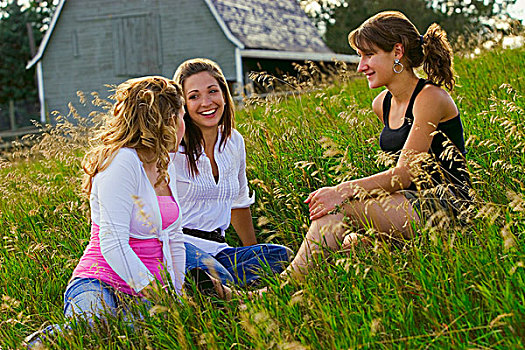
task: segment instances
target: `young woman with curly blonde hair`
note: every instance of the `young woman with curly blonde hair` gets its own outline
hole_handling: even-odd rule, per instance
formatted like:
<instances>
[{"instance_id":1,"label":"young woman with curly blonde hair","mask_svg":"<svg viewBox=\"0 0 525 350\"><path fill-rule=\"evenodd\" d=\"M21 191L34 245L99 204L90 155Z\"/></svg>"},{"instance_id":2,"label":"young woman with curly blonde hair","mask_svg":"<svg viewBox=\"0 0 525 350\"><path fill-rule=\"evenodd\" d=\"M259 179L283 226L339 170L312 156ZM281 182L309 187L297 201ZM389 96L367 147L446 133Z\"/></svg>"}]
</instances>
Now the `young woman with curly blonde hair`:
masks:
<instances>
[{"instance_id":1,"label":"young woman with curly blonde hair","mask_svg":"<svg viewBox=\"0 0 525 350\"><path fill-rule=\"evenodd\" d=\"M87 153L82 163L85 173L84 188L89 196L91 211L91 235L89 243L69 282L64 295L64 314L66 318L83 318L88 321L108 315L126 314L128 303L140 300L146 303L154 294L164 292L168 285L174 286L174 293L181 294L185 269L185 253L175 181L175 169L172 158L184 133L183 108L184 100L180 87L173 81L162 77L152 76L129 80L119 85L114 94L115 103L96 141L97 145ZM40 343L47 335L69 328L67 324L63 326L54 325L47 328L43 333L28 337L30 347Z\"/></svg>"}]
</instances>

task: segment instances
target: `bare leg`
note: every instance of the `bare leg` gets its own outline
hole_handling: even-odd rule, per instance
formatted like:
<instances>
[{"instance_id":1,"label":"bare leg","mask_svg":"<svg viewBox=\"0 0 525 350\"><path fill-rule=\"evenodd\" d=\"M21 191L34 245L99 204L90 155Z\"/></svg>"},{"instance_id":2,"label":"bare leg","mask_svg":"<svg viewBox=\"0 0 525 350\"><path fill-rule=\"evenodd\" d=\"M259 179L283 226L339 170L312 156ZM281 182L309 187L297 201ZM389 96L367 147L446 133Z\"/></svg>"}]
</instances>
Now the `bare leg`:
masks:
<instances>
[{"instance_id":1,"label":"bare leg","mask_svg":"<svg viewBox=\"0 0 525 350\"><path fill-rule=\"evenodd\" d=\"M387 239L411 238L413 233L409 221L419 221L417 214L410 204L402 194L396 193L386 197L378 199L374 198L363 201L353 201L343 206L343 213L325 216L312 222L308 232L301 246L294 259L283 275L291 274L295 277L300 277L308 272L308 268L313 264L313 256L324 248L335 250L339 248L345 235L351 228L342 221L346 216L353 225L359 228L372 227Z\"/></svg>"}]
</instances>

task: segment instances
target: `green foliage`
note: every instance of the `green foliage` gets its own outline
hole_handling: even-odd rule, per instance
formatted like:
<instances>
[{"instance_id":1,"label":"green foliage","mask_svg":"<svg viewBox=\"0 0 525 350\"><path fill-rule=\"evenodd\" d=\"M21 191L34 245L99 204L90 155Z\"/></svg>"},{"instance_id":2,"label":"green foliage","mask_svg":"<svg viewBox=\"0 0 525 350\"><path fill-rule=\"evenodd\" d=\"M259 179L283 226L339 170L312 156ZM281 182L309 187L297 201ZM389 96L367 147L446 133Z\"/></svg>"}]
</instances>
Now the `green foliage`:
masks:
<instances>
[{"instance_id":1,"label":"green foliage","mask_svg":"<svg viewBox=\"0 0 525 350\"><path fill-rule=\"evenodd\" d=\"M10 100L18 100L37 96L35 87L28 89L27 86L34 86L34 70L28 71L25 70L25 65L31 57L29 46L29 41L27 38L26 19L20 7L17 3L9 3L3 10L7 13L4 18L0 21L0 54L2 58L0 66L0 103L6 103Z\"/></svg>"},{"instance_id":2,"label":"green foliage","mask_svg":"<svg viewBox=\"0 0 525 350\"><path fill-rule=\"evenodd\" d=\"M22 6L15 0L0 3L0 57L3 57L0 61L0 104L4 104L11 100L17 101L18 100L35 99L37 96L37 88L34 76L35 74L35 69L26 70L25 67L32 57L27 24L31 26L35 41L35 45L37 48L43 36L43 31L51 15L54 8L53 2L37 1L30 1L27 6Z\"/></svg>"},{"instance_id":3,"label":"green foliage","mask_svg":"<svg viewBox=\"0 0 525 350\"><path fill-rule=\"evenodd\" d=\"M353 50L349 46L347 40L348 33L356 28L368 18L379 12L387 10L397 10L403 12L416 26L423 34L431 23L438 23L444 28L453 40L461 36L472 38L472 34L487 34L497 29L488 23L488 19L504 19L507 14L507 5L514 4L515 0L477 0L467 1L457 0L453 1L445 0L407 0L403 1L387 0L355 1L348 0L342 5L332 10L332 22L328 23L325 38L328 45L337 52L354 54Z\"/></svg>"},{"instance_id":4,"label":"green foliage","mask_svg":"<svg viewBox=\"0 0 525 350\"><path fill-rule=\"evenodd\" d=\"M403 12L415 25L422 33L431 24L438 21L439 15L435 9L428 7L428 2L424 0L409 0L405 1L383 0L375 0L363 2L353 1L348 2L348 6L342 6L335 9L334 16L335 23L331 25L327 26L325 37L326 42L334 51L344 53L355 54L354 50L349 46L347 38L350 31L356 28L367 19L373 15L381 11L394 9Z\"/></svg>"},{"instance_id":5,"label":"green foliage","mask_svg":"<svg viewBox=\"0 0 525 350\"><path fill-rule=\"evenodd\" d=\"M525 304L523 298L525 287L525 139L523 123L525 116L523 57L525 49L487 51L477 58L460 57L455 60L459 83L453 95L461 111L467 137L469 166L477 195L477 206L467 227L447 228L418 226L419 236L402 248L393 248L377 243L374 248L343 252L324 252L305 280L284 282L270 276L266 279L270 292L255 301L239 295L228 303L200 296L184 297L181 302L168 294L155 302L155 307L131 328L120 318L110 318L90 329L81 324L49 344L51 348L126 349L168 348L173 349L231 349L480 348L512 349L525 347ZM296 251L309 225L307 205L302 202L312 190L348 179L372 174L385 167L378 160L378 134L382 125L369 108L377 91L368 90L366 80L352 78L326 87L317 81L298 86L304 93L250 99L238 113L238 128L246 139L248 176L257 199L253 209L260 242L285 243ZM85 124L79 128L65 121L34 148L4 155L0 163L0 298L0 347L20 348L24 336L50 323L62 323L62 293L89 239L88 200L79 194L81 170L79 164L92 130ZM314 68L302 70L303 77ZM346 72L340 72L342 77L353 77Z\"/></svg>"}]
</instances>

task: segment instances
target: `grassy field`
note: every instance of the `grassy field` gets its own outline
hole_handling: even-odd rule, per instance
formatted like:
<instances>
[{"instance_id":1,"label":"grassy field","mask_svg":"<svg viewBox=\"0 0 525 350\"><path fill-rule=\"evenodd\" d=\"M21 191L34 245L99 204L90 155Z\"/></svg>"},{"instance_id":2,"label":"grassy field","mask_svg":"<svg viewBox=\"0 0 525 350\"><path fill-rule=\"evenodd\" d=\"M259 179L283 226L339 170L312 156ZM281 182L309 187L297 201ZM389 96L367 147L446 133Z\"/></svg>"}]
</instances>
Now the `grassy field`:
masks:
<instances>
[{"instance_id":1,"label":"grassy field","mask_svg":"<svg viewBox=\"0 0 525 350\"><path fill-rule=\"evenodd\" d=\"M456 58L458 85L453 95L461 111L467 137L469 167L477 194L471 221L463 228L418 227L419 236L402 248L392 249L377 243L374 249L358 250L349 255L327 252L304 282L282 283L270 276L267 280L271 291L261 299L253 301L237 298L228 303L203 297L185 298L181 303L167 295L132 328L120 319L110 319L89 329L80 324L71 333L49 344L50 348L137 349L179 348L232 349L462 348L466 349L521 348L525 346L525 117L525 48L511 50L492 50L474 58ZM237 118L237 127L245 137L247 148L248 177L257 199L252 209L260 241L282 243L297 250L309 224L306 206L303 202L309 192L323 186L374 173L385 167L379 154L378 140L381 124L368 107L377 91L369 91L365 79L349 79L330 85L307 80L297 89L317 88L314 92L291 96L249 100ZM62 323L62 295L72 272L89 239L88 205L80 190L80 160L87 144L87 129L85 125L74 126L64 121L57 130L49 134L32 151L22 150L0 157L0 297L0 348L19 348L26 335L50 323ZM305 69L304 76L317 76L312 69Z\"/></svg>"}]
</instances>

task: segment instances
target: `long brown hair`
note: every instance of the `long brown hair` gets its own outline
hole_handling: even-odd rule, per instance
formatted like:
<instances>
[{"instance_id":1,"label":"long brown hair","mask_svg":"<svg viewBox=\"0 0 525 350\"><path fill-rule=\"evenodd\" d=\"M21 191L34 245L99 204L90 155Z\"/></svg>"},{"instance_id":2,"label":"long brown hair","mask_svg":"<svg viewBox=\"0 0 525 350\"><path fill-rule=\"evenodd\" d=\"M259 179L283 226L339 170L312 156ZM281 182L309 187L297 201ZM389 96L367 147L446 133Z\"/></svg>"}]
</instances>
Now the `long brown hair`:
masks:
<instances>
[{"instance_id":1,"label":"long brown hair","mask_svg":"<svg viewBox=\"0 0 525 350\"><path fill-rule=\"evenodd\" d=\"M219 122L222 131L221 138L219 142L219 149L224 148L226 141L230 138L234 124L234 104L224 75L217 63L211 60L202 58L195 58L184 62L177 68L173 79L184 88L184 83L186 79L195 74L202 72L208 72L218 83L223 95L225 102L224 112ZM204 139L201 130L192 120L186 110L184 117L186 127L184 137L181 143L185 148L184 152L189 165L189 171L192 176L197 176L199 172L196 163L202 153L204 145Z\"/></svg>"},{"instance_id":2,"label":"long brown hair","mask_svg":"<svg viewBox=\"0 0 525 350\"><path fill-rule=\"evenodd\" d=\"M404 56L409 67L414 68L423 65L423 69L427 75L429 80L439 86L444 86L449 90L454 89L455 81L453 67L453 53L445 31L437 24L433 23L422 37L417 29L408 19L405 15L397 11L385 11L377 14L367 20L349 34L348 40L352 48L364 51L370 50L376 47L386 52L391 52L397 43L401 43L405 49Z\"/></svg>"},{"instance_id":3,"label":"long brown hair","mask_svg":"<svg viewBox=\"0 0 525 350\"><path fill-rule=\"evenodd\" d=\"M83 159L82 166L86 174L84 179L83 188L89 195L92 187L92 180L95 175L107 168L120 148L127 147L139 150L149 150L152 154L151 158L144 161L156 161L159 176L155 186L159 185L164 180L169 181L167 170L170 161L169 152L173 150L177 144L178 114L184 103L182 88L172 80L158 76L151 76L128 80L117 87L112 98L116 101L111 111L106 117L102 129L94 140L99 144L90 150Z\"/></svg>"}]
</instances>

